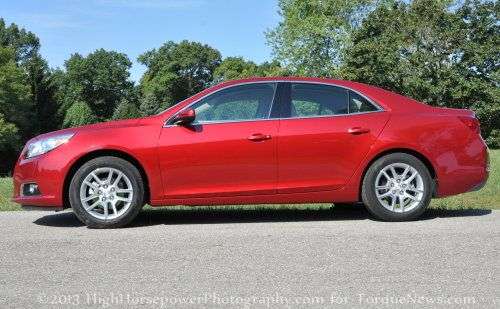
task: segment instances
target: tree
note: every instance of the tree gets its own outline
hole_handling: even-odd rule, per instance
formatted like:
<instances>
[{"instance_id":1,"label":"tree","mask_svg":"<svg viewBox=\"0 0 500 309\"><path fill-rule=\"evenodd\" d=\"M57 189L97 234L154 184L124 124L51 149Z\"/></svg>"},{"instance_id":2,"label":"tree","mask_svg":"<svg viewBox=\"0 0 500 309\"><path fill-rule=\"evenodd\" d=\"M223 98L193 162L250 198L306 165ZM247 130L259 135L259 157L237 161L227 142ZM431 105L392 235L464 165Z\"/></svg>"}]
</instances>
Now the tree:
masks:
<instances>
[{"instance_id":1,"label":"tree","mask_svg":"<svg viewBox=\"0 0 500 309\"><path fill-rule=\"evenodd\" d=\"M222 82L220 81L252 77L280 76L289 75L289 74L285 69L280 66L279 62L275 61L271 62L265 62L260 65L258 65L251 61L247 61L240 57L226 57L214 71L214 82Z\"/></svg>"},{"instance_id":2,"label":"tree","mask_svg":"<svg viewBox=\"0 0 500 309\"><path fill-rule=\"evenodd\" d=\"M350 34L359 24L368 11L374 6L377 1L371 0L353 0L349 1L339 0L279 0L280 13L282 20L277 27L266 33L268 43L272 48L276 59L284 63L294 74L331 77L338 75L337 71L344 57L344 51L350 46Z\"/></svg>"},{"instance_id":3,"label":"tree","mask_svg":"<svg viewBox=\"0 0 500 309\"><path fill-rule=\"evenodd\" d=\"M65 63L65 71L58 73L59 88L62 112L66 111L76 102L84 102L100 122L111 118L117 105L133 91L133 84L129 79L129 70L131 66L131 62L125 54L112 51L107 51L103 49L99 49L85 57L78 54L73 54Z\"/></svg>"},{"instance_id":4,"label":"tree","mask_svg":"<svg viewBox=\"0 0 500 309\"><path fill-rule=\"evenodd\" d=\"M153 104L153 96L159 106L164 102L170 106L200 91L210 85L213 79L213 72L221 62L221 56L219 52L207 45L195 42L184 41L177 43L170 41L159 48L151 50L139 56L138 61L146 66L147 70L141 80L140 87L142 93L144 97L148 96L148 104Z\"/></svg>"},{"instance_id":5,"label":"tree","mask_svg":"<svg viewBox=\"0 0 500 309\"><path fill-rule=\"evenodd\" d=\"M0 46L11 48L14 53L14 60L18 67L22 70L26 80L26 84L30 86L30 95L32 103L32 110L23 111L30 120L30 127L22 127L20 133L24 139L30 138L35 135L56 129L60 126L60 122L56 119L47 120L57 111L57 102L55 99L55 93L56 89L52 81L51 72L46 62L41 56L39 52L40 44L38 37L34 34L13 24L6 26L4 20L0 18Z\"/></svg>"},{"instance_id":6,"label":"tree","mask_svg":"<svg viewBox=\"0 0 500 309\"><path fill-rule=\"evenodd\" d=\"M141 96L140 102L139 111L142 116L148 116L157 114L162 111L168 108L171 105L165 101L159 101L153 93L146 93L142 98Z\"/></svg>"},{"instance_id":7,"label":"tree","mask_svg":"<svg viewBox=\"0 0 500 309\"><path fill-rule=\"evenodd\" d=\"M433 105L460 108L470 108L474 110L481 122L483 135L486 139L494 128L499 128L500 102L500 95L498 87L498 68L500 53L500 34L497 20L499 4L491 2L467 1L457 7L457 3L449 1L416 0L410 3L396 2L391 5L380 5L363 21L362 25L352 36L352 45L347 54L342 70L343 77L383 87Z\"/></svg>"},{"instance_id":8,"label":"tree","mask_svg":"<svg viewBox=\"0 0 500 309\"><path fill-rule=\"evenodd\" d=\"M126 98L124 98L118 105L114 111L112 119L116 120L121 119L126 119L137 118L141 116L141 115L137 106L135 103Z\"/></svg>"},{"instance_id":9,"label":"tree","mask_svg":"<svg viewBox=\"0 0 500 309\"><path fill-rule=\"evenodd\" d=\"M70 108L66 111L64 120L63 125L65 127L73 127L85 125L94 123L98 122L98 119L93 112L89 105L85 102L81 101L76 101L78 102L73 103Z\"/></svg>"},{"instance_id":10,"label":"tree","mask_svg":"<svg viewBox=\"0 0 500 309\"><path fill-rule=\"evenodd\" d=\"M5 122L13 124L19 129L27 129L30 125L30 119L32 104L30 93L30 89L27 83L26 78L22 70L16 65L15 58L15 51L11 48L0 47L0 113Z\"/></svg>"}]
</instances>

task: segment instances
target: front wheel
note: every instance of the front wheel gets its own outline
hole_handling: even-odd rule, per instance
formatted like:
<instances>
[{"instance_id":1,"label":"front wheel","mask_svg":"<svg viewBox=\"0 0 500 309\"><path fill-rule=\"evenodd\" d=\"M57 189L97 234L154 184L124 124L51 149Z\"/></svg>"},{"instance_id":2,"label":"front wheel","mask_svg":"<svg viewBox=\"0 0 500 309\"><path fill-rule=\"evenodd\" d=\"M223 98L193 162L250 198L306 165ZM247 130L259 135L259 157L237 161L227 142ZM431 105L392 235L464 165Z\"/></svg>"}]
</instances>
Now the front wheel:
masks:
<instances>
[{"instance_id":1,"label":"front wheel","mask_svg":"<svg viewBox=\"0 0 500 309\"><path fill-rule=\"evenodd\" d=\"M72 178L69 189L69 198L71 206L76 216L86 225L93 228L114 228L123 226L131 222L137 215L141 209L144 203L144 184L140 173L136 167L129 162L120 158L108 156L93 159L87 162L80 167Z\"/></svg>"},{"instance_id":2,"label":"front wheel","mask_svg":"<svg viewBox=\"0 0 500 309\"><path fill-rule=\"evenodd\" d=\"M426 166L417 157L404 153L394 153L382 157L375 161L369 168L364 178L362 186L362 199L368 210L371 213L377 218L388 221L403 221L416 219L422 214L429 205L432 195L434 183L432 178Z\"/></svg>"}]
</instances>

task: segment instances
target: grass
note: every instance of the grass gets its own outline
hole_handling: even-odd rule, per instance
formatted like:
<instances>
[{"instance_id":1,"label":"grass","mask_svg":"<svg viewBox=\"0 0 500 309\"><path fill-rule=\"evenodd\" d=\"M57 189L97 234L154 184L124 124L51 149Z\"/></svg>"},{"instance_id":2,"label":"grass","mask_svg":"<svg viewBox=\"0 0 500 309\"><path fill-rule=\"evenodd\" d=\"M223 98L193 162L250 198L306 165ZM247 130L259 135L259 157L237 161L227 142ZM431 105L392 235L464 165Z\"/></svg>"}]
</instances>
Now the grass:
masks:
<instances>
[{"instance_id":1,"label":"grass","mask_svg":"<svg viewBox=\"0 0 500 309\"><path fill-rule=\"evenodd\" d=\"M490 150L491 168L491 173L487 185L479 191L460 195L442 199L434 199L431 204L431 208L438 209L500 209L500 150ZM229 211L240 210L251 211L255 210L266 211L279 209L310 210L320 210L329 208L330 204L303 204L299 205L253 205L231 206L225 206L221 207L215 206L198 207L194 208L178 206L167 208L170 210L185 210L189 209L199 211ZM12 178L0 178L0 211L18 210L22 209L16 204L11 202L12 192Z\"/></svg>"}]
</instances>

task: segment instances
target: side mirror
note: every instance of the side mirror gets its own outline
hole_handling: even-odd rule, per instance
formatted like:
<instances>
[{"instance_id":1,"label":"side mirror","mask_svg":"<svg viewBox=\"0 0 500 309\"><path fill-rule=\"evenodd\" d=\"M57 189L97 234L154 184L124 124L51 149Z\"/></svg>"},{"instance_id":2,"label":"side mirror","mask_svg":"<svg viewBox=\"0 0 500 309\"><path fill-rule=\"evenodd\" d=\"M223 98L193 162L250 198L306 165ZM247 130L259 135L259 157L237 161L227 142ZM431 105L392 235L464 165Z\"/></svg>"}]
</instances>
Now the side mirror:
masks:
<instances>
[{"instance_id":1,"label":"side mirror","mask_svg":"<svg viewBox=\"0 0 500 309\"><path fill-rule=\"evenodd\" d=\"M182 111L175 116L172 120L173 125L174 124L181 125L186 125L190 124L194 121L196 117L195 110L193 109L188 109L183 111Z\"/></svg>"}]
</instances>

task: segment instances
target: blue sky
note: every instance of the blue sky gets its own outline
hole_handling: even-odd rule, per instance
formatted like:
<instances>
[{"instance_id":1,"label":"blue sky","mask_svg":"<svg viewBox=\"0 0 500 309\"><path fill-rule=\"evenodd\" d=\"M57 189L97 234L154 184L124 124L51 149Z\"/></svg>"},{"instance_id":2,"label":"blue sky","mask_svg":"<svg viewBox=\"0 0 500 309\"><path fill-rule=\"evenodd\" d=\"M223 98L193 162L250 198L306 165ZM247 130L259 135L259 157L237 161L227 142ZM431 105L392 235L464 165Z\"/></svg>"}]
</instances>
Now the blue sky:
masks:
<instances>
[{"instance_id":1,"label":"blue sky","mask_svg":"<svg viewBox=\"0 0 500 309\"><path fill-rule=\"evenodd\" d=\"M102 48L126 53L134 63L131 72L131 79L137 82L145 68L136 62L137 56L147 50L158 47L168 40L179 41L185 39L206 43L219 50L223 57L232 56L240 56L258 63L271 59L271 50L266 44L264 31L275 26L279 21L277 0L92 0L0 0L0 16L9 24L13 22L33 32L40 38L42 46L41 53L48 61L51 67L61 67L71 54L76 52L85 55L98 48Z\"/></svg>"}]
</instances>

